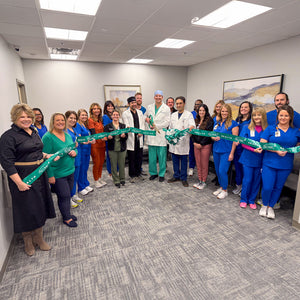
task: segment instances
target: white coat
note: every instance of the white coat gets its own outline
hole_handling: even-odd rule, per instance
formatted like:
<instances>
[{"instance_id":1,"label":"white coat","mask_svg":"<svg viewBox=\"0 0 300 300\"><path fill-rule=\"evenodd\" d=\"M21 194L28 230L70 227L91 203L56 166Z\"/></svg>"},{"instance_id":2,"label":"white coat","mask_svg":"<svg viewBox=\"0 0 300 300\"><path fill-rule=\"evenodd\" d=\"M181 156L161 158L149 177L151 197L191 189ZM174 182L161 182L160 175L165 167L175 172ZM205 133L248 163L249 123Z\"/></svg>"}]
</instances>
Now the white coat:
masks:
<instances>
[{"instance_id":1,"label":"white coat","mask_svg":"<svg viewBox=\"0 0 300 300\"><path fill-rule=\"evenodd\" d=\"M184 111L179 119L178 118L178 111L173 113L171 116L170 129L176 129L181 130L186 129L191 127L189 126L194 126L195 128L195 122L192 113L188 111L184 110ZM179 142L175 145L170 144L169 147L169 151L172 153L179 155L187 155L189 154L190 144L190 135L189 133L185 133L185 135L179 139Z\"/></svg>"},{"instance_id":2,"label":"white coat","mask_svg":"<svg viewBox=\"0 0 300 300\"><path fill-rule=\"evenodd\" d=\"M126 126L127 127L134 127L134 122L132 114L129 108L128 110L124 111L122 115L122 118L123 122ZM127 150L133 151L135 150L134 148L135 134L133 133L128 133L127 146ZM137 109L136 111L137 111L139 122L139 128L143 130L145 130L145 118L141 110ZM139 143L141 149L143 146L143 136L142 136L140 137L139 138Z\"/></svg>"},{"instance_id":3,"label":"white coat","mask_svg":"<svg viewBox=\"0 0 300 300\"><path fill-rule=\"evenodd\" d=\"M170 108L165 104L163 102L155 116L155 103L154 103L150 105L149 105L145 114L148 118L151 114L152 115L154 123L156 127L160 132L160 133L156 132L156 136L147 136L147 144L151 146L167 146L167 141L165 138L165 133L163 130L163 128L167 129L169 125L170 121Z\"/></svg>"}]
</instances>

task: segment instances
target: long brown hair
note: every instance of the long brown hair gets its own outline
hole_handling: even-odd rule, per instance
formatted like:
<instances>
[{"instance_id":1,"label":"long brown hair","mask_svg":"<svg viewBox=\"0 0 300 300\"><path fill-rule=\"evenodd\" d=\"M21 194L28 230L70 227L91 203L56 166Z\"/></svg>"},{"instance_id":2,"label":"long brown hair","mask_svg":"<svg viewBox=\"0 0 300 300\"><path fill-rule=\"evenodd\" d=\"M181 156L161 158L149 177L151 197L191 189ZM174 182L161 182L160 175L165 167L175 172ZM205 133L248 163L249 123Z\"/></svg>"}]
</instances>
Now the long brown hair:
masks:
<instances>
[{"instance_id":1,"label":"long brown hair","mask_svg":"<svg viewBox=\"0 0 300 300\"><path fill-rule=\"evenodd\" d=\"M225 104L224 100L218 100L215 105L214 107L213 114L211 117L213 117L211 118L217 117L216 106L220 104L223 105Z\"/></svg>"},{"instance_id":2,"label":"long brown hair","mask_svg":"<svg viewBox=\"0 0 300 300\"><path fill-rule=\"evenodd\" d=\"M90 116L90 118L94 120L96 122L101 122L102 124L102 110L100 104L96 103L92 103L90 106L89 112ZM93 115L93 110L96 106L99 107L100 111L98 118L94 118L96 117Z\"/></svg>"},{"instance_id":3,"label":"long brown hair","mask_svg":"<svg viewBox=\"0 0 300 300\"><path fill-rule=\"evenodd\" d=\"M211 117L210 116L208 106L205 104L200 104L200 105L197 111L196 120L195 118L196 127L200 124L201 120L199 113L200 108L203 107L205 111L205 115L203 121L200 126L199 129L205 130L207 125L207 123Z\"/></svg>"},{"instance_id":4,"label":"long brown hair","mask_svg":"<svg viewBox=\"0 0 300 300\"><path fill-rule=\"evenodd\" d=\"M222 121L222 119L221 112L223 108L226 108L228 113L228 116L225 122L225 128L227 129L231 126L232 122L232 111L230 105L226 104L225 104L223 105L222 105L219 115L218 114L217 118L221 123Z\"/></svg>"}]
</instances>

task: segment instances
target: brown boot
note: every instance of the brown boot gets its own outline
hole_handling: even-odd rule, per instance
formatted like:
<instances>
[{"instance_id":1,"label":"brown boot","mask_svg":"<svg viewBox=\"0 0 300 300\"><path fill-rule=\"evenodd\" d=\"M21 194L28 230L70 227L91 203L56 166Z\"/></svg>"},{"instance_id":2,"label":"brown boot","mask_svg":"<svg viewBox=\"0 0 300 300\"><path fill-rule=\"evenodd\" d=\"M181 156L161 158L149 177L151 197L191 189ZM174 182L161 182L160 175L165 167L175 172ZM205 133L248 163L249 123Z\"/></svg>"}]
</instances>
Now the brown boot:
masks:
<instances>
[{"instance_id":1,"label":"brown boot","mask_svg":"<svg viewBox=\"0 0 300 300\"><path fill-rule=\"evenodd\" d=\"M44 241L43 236L43 227L41 227L33 231L33 242L36 246L37 244L41 250L45 251L49 251L51 248L51 246Z\"/></svg>"},{"instance_id":2,"label":"brown boot","mask_svg":"<svg viewBox=\"0 0 300 300\"><path fill-rule=\"evenodd\" d=\"M29 232L22 232L23 240L24 238L25 250L26 254L30 256L34 255L35 251L35 249L33 243L32 237L32 233L31 231Z\"/></svg>"}]
</instances>

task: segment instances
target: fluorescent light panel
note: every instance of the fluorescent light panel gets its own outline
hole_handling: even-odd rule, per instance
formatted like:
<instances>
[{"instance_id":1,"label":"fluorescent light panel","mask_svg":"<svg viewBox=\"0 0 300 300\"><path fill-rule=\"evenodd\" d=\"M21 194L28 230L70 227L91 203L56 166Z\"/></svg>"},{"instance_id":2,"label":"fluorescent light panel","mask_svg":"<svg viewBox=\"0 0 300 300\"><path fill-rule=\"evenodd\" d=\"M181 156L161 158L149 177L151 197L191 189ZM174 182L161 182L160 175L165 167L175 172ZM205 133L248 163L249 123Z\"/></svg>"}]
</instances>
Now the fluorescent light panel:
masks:
<instances>
[{"instance_id":1,"label":"fluorescent light panel","mask_svg":"<svg viewBox=\"0 0 300 300\"><path fill-rule=\"evenodd\" d=\"M99 7L102 0L39 0L41 9L51 10L58 11L73 13L91 15L96 15L98 8Z\"/></svg>"},{"instance_id":2,"label":"fluorescent light panel","mask_svg":"<svg viewBox=\"0 0 300 300\"><path fill-rule=\"evenodd\" d=\"M130 60L126 62L128 63L137 63L144 64L149 63L153 61L153 59L130 59Z\"/></svg>"},{"instance_id":3,"label":"fluorescent light panel","mask_svg":"<svg viewBox=\"0 0 300 300\"><path fill-rule=\"evenodd\" d=\"M155 45L154 47L169 48L179 49L184 47L190 44L196 42L194 41L187 40L171 39L166 39L161 42Z\"/></svg>"},{"instance_id":4,"label":"fluorescent light panel","mask_svg":"<svg viewBox=\"0 0 300 300\"><path fill-rule=\"evenodd\" d=\"M199 20L192 20L192 24L195 25L208 26L222 28L227 28L239 23L256 16L265 12L272 9L271 7L268 7L250 3L239 1L234 0L226 4L218 9L207 15Z\"/></svg>"},{"instance_id":5,"label":"fluorescent light panel","mask_svg":"<svg viewBox=\"0 0 300 300\"><path fill-rule=\"evenodd\" d=\"M44 30L45 28L46 37L52 39L72 40L79 41L84 41L86 38L88 32L84 31L71 30L65 29L53 28L45 27Z\"/></svg>"},{"instance_id":6,"label":"fluorescent light panel","mask_svg":"<svg viewBox=\"0 0 300 300\"><path fill-rule=\"evenodd\" d=\"M60 54L50 54L51 59L66 60L76 60L78 56L76 55Z\"/></svg>"}]
</instances>

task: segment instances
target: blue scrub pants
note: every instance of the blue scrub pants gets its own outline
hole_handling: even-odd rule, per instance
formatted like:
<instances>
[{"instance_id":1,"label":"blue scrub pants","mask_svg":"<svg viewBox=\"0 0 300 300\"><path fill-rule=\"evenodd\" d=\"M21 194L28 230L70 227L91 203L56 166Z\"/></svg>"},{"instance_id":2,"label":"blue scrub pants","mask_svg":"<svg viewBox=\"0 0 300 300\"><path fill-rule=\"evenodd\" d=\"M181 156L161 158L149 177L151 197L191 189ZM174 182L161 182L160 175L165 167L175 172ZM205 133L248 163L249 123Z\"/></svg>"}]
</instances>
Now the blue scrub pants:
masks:
<instances>
[{"instance_id":1,"label":"blue scrub pants","mask_svg":"<svg viewBox=\"0 0 300 300\"><path fill-rule=\"evenodd\" d=\"M173 154L172 152L172 157L174 174L173 177L182 181L186 181L187 179L187 169L188 155L181 155Z\"/></svg>"},{"instance_id":2,"label":"blue scrub pants","mask_svg":"<svg viewBox=\"0 0 300 300\"><path fill-rule=\"evenodd\" d=\"M262 191L262 195L263 205L266 206L274 207L274 206L278 201L280 197L281 192L285 182L292 170L290 169L275 169L264 165L262 171L262 180L263 184Z\"/></svg>"},{"instance_id":3,"label":"blue scrub pants","mask_svg":"<svg viewBox=\"0 0 300 300\"><path fill-rule=\"evenodd\" d=\"M194 145L191 138L190 139L190 144L189 159L189 168L190 168L194 169L196 165L196 162L194 152Z\"/></svg>"},{"instance_id":4,"label":"blue scrub pants","mask_svg":"<svg viewBox=\"0 0 300 300\"><path fill-rule=\"evenodd\" d=\"M73 187L71 191L71 197L73 197L76 193L76 188L78 181L79 176L80 166L75 166L74 176L74 180Z\"/></svg>"},{"instance_id":5,"label":"blue scrub pants","mask_svg":"<svg viewBox=\"0 0 300 300\"><path fill-rule=\"evenodd\" d=\"M241 145L238 145L235 151L234 156L235 175L236 186L237 185L241 185L243 180L243 174L244 174L243 170L243 166L240 162L239 164L239 160L241 156L243 149Z\"/></svg>"},{"instance_id":6,"label":"blue scrub pants","mask_svg":"<svg viewBox=\"0 0 300 300\"><path fill-rule=\"evenodd\" d=\"M78 183L78 191L82 191L85 188L90 185L90 184L87 178L87 174L89 166L90 160L90 152L86 152L85 154L82 150L81 157L81 161L79 174Z\"/></svg>"},{"instance_id":7,"label":"blue scrub pants","mask_svg":"<svg viewBox=\"0 0 300 300\"><path fill-rule=\"evenodd\" d=\"M228 161L229 155L231 153L221 153L213 152L214 163L216 172L220 185L223 190L227 190L228 184L228 173L227 175L231 162L232 161Z\"/></svg>"},{"instance_id":8,"label":"blue scrub pants","mask_svg":"<svg viewBox=\"0 0 300 300\"><path fill-rule=\"evenodd\" d=\"M258 193L261 181L261 167L251 167L243 165L243 169L244 175L242 183L241 199L240 202L244 202L248 204L254 204Z\"/></svg>"}]
</instances>

